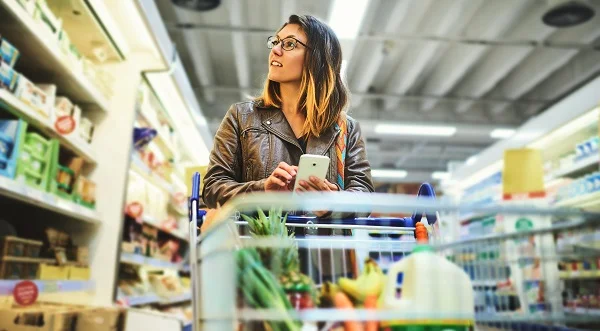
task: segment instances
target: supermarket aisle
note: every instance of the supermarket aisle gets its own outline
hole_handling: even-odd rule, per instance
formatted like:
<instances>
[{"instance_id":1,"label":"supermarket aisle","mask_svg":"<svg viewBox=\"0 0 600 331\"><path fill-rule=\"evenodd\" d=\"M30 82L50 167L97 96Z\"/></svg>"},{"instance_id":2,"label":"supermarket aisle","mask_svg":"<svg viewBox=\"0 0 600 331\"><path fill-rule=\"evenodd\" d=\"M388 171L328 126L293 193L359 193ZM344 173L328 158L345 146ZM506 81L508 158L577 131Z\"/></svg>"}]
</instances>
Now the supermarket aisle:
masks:
<instances>
[{"instance_id":1,"label":"supermarket aisle","mask_svg":"<svg viewBox=\"0 0 600 331\"><path fill-rule=\"evenodd\" d=\"M55 330L190 330L195 320L207 330L339 330L469 329L597 329L600 324L600 215L600 169L600 2L593 0L562 1L516 0L357 0L353 1L247 0L162 1L141 0L0 0L0 329ZM304 77L322 49L315 49L314 35L283 36L279 30L292 14L311 15L330 26L342 45L342 65L334 70L352 95L346 111L359 123L377 193L389 194L300 202L296 196L278 201L293 210L351 211L361 206L371 217L337 221L289 216L282 225L283 213L262 215L254 210L262 201L249 196L251 218L234 218L236 222L206 230L200 246L189 236L189 197L202 191L192 187L192 173L206 174L217 130L232 104L250 101L262 93L268 71L289 72L293 55L307 52L297 74ZM267 152L274 145L314 148L275 130L269 117L238 133L239 139L257 140ZM247 159L237 181L269 175L279 161L272 152L260 160ZM426 209L431 199L410 200L426 181L431 184L439 205ZM568 210L509 213L504 207L572 208ZM335 140L331 143L348 148L357 142ZM441 277L412 277L424 271Z\"/></svg>"}]
</instances>

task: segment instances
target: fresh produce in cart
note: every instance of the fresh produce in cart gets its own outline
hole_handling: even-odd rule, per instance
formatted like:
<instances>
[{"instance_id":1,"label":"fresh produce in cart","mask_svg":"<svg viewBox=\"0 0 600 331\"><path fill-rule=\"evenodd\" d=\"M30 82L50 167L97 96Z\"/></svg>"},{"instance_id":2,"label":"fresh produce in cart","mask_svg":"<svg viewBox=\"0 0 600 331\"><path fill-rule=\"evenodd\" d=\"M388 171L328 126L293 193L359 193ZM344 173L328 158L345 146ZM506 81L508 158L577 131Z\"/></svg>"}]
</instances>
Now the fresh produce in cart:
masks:
<instances>
[{"instance_id":1,"label":"fresh produce in cart","mask_svg":"<svg viewBox=\"0 0 600 331\"><path fill-rule=\"evenodd\" d=\"M265 322L265 328L275 331L297 331L301 330L301 323L292 319L288 312L292 307L286 295L277 280L271 272L265 268L256 249L250 248L247 248L237 251L237 264L238 268L237 281L238 287L242 291L245 301L250 307L258 309L268 309L275 313L281 314L282 320Z\"/></svg>"},{"instance_id":2,"label":"fresh produce in cart","mask_svg":"<svg viewBox=\"0 0 600 331\"><path fill-rule=\"evenodd\" d=\"M365 261L364 268L361 274L357 279L343 278L339 278L337 284L329 282L325 282L320 290L322 308L351 309L377 310L378 301L383 291L386 281L386 277L376 261L369 257ZM356 321L344 321L344 331L357 330L374 331L378 329L378 321L368 321L364 322Z\"/></svg>"},{"instance_id":3,"label":"fresh produce in cart","mask_svg":"<svg viewBox=\"0 0 600 331\"><path fill-rule=\"evenodd\" d=\"M257 249L265 266L269 266L271 271L278 279L284 290L287 294L295 309L303 309L315 307L319 302L316 286L310 277L300 272L300 264L297 244L294 240L294 234L288 230L286 224L287 214L284 216L281 209L270 209L268 218L262 210L257 210L258 217L254 218L246 215L241 215L246 222L247 220L250 233L253 238L268 238L275 239L286 247L280 247L272 248L262 247Z\"/></svg>"}]
</instances>

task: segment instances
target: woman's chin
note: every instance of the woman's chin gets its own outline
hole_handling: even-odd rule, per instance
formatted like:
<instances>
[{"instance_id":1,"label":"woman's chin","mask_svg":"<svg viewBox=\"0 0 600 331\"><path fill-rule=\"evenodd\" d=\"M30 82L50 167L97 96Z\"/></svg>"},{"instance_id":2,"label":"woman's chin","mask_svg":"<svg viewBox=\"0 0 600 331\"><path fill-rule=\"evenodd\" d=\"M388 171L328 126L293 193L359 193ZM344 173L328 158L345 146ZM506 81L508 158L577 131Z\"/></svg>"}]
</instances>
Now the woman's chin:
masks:
<instances>
[{"instance_id":1,"label":"woman's chin","mask_svg":"<svg viewBox=\"0 0 600 331\"><path fill-rule=\"evenodd\" d=\"M276 74L272 72L269 72L268 77L269 80L280 83L281 82L281 78L280 75Z\"/></svg>"}]
</instances>

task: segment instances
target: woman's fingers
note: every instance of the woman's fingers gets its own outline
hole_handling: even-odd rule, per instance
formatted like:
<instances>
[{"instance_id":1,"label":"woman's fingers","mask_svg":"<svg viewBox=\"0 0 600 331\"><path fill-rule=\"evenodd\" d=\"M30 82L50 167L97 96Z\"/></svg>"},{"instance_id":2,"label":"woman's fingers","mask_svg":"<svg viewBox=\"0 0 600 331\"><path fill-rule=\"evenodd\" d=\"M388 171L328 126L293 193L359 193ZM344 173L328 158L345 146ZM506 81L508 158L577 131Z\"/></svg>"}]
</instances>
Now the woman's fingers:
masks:
<instances>
[{"instance_id":1,"label":"woman's fingers","mask_svg":"<svg viewBox=\"0 0 600 331\"><path fill-rule=\"evenodd\" d=\"M280 162L277 169L280 169L286 172L291 176L293 177L296 176L297 171L297 167L293 166L291 166L288 164L284 162Z\"/></svg>"},{"instance_id":2,"label":"woman's fingers","mask_svg":"<svg viewBox=\"0 0 600 331\"><path fill-rule=\"evenodd\" d=\"M271 175L282 180L283 182L283 180L287 182L291 181L293 178L293 176L285 170L280 168L276 168Z\"/></svg>"},{"instance_id":3,"label":"woman's fingers","mask_svg":"<svg viewBox=\"0 0 600 331\"><path fill-rule=\"evenodd\" d=\"M310 179L310 182L317 190L322 191L330 191L330 188L325 181L313 176L312 176L308 179Z\"/></svg>"},{"instance_id":4,"label":"woman's fingers","mask_svg":"<svg viewBox=\"0 0 600 331\"><path fill-rule=\"evenodd\" d=\"M339 190L337 185L329 182L326 178L325 181L326 185L330 188L330 190L334 191L338 191Z\"/></svg>"}]
</instances>

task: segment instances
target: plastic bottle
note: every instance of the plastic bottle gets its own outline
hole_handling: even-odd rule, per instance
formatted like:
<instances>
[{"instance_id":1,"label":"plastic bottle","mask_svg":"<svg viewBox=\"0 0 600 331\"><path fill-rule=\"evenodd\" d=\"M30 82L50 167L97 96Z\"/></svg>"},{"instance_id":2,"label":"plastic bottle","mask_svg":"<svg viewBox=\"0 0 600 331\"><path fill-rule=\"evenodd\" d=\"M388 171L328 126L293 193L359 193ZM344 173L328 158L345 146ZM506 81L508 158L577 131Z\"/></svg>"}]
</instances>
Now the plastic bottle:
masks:
<instances>
[{"instance_id":1,"label":"plastic bottle","mask_svg":"<svg viewBox=\"0 0 600 331\"><path fill-rule=\"evenodd\" d=\"M389 331L422 330L466 331L474 325L474 296L472 284L470 278L461 268L434 252L430 245L418 245L413 250L412 254L393 264L388 271L387 281L381 297L380 304L382 310L398 312L400 318L396 320L381 321L381 330ZM398 273L403 273L402 296L398 298L395 290Z\"/></svg>"}]
</instances>

